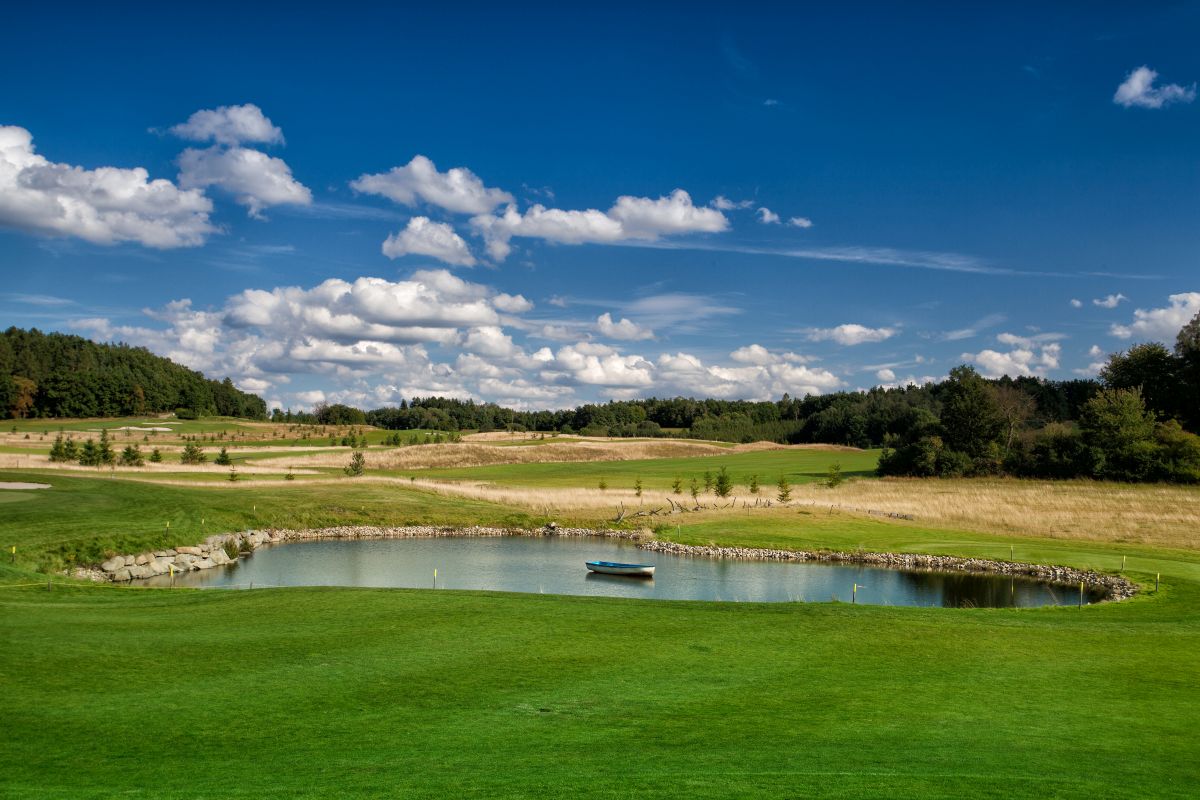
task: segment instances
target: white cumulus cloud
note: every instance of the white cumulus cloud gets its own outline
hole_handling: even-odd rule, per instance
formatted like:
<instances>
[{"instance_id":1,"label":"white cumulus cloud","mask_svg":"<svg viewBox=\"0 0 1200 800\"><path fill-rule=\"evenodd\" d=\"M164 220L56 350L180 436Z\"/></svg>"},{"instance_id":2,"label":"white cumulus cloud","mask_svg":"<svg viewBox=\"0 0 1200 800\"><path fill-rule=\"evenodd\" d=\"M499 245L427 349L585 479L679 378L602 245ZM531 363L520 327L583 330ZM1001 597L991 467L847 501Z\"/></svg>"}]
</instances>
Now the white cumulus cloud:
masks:
<instances>
[{"instance_id":1,"label":"white cumulus cloud","mask_svg":"<svg viewBox=\"0 0 1200 800\"><path fill-rule=\"evenodd\" d=\"M204 149L187 148L179 157L179 183L186 188L201 188L217 186L233 194L237 203L247 207L250 216L260 218L265 208L286 204L306 206L312 204L312 195L309 189L294 179L288 165L281 159L269 156L261 151L240 147L223 147L219 145Z\"/></svg>"},{"instance_id":2,"label":"white cumulus cloud","mask_svg":"<svg viewBox=\"0 0 1200 800\"><path fill-rule=\"evenodd\" d=\"M1094 306L1110 309L1116 308L1122 301L1129 300L1125 295L1119 294L1108 294L1105 298L1093 299L1092 302Z\"/></svg>"},{"instance_id":3,"label":"white cumulus cloud","mask_svg":"<svg viewBox=\"0 0 1200 800\"><path fill-rule=\"evenodd\" d=\"M247 142L271 144L283 143L284 139L281 129L273 124L256 104L221 106L215 109L195 111L186 122L174 126L169 130L179 137L194 141L212 141L218 144L231 146Z\"/></svg>"},{"instance_id":4,"label":"white cumulus cloud","mask_svg":"<svg viewBox=\"0 0 1200 800\"><path fill-rule=\"evenodd\" d=\"M898 332L896 328L885 327L877 328L872 328L859 324L849 323L830 328L811 328L804 331L809 341L820 341L831 340L841 345L850 346L866 343L883 341L892 337Z\"/></svg>"},{"instance_id":5,"label":"white cumulus cloud","mask_svg":"<svg viewBox=\"0 0 1200 800\"><path fill-rule=\"evenodd\" d=\"M779 215L766 207L760 207L757 212L759 217L759 221L764 224L780 224L781 220Z\"/></svg>"},{"instance_id":6,"label":"white cumulus cloud","mask_svg":"<svg viewBox=\"0 0 1200 800\"><path fill-rule=\"evenodd\" d=\"M1057 334L1044 334L1032 337L1024 337L1003 333L996 337L1003 344L1013 345L1014 349L1003 352L987 348L977 353L964 353L960 356L963 360L975 363L986 377L997 378L1007 375L1011 377L1043 375L1049 370L1059 368L1061 345L1056 340L1062 337Z\"/></svg>"},{"instance_id":7,"label":"white cumulus cloud","mask_svg":"<svg viewBox=\"0 0 1200 800\"><path fill-rule=\"evenodd\" d=\"M1180 329L1200 311L1200 292L1185 292L1168 296L1168 304L1165 308L1138 309L1134 310L1134 320L1128 325L1113 324L1109 331L1113 336L1123 339L1134 337L1173 343Z\"/></svg>"},{"instance_id":8,"label":"white cumulus cloud","mask_svg":"<svg viewBox=\"0 0 1200 800\"><path fill-rule=\"evenodd\" d=\"M798 216L789 218L788 223L789 226L805 229L813 227L813 223L812 220L806 217Z\"/></svg>"},{"instance_id":9,"label":"white cumulus cloud","mask_svg":"<svg viewBox=\"0 0 1200 800\"><path fill-rule=\"evenodd\" d=\"M43 235L78 237L93 243L110 244L128 241L159 249L198 246L217 229L210 221L212 202L199 190L180 187L165 179L150 180L145 168L102 167L90 169L50 161L35 152L32 134L22 127L0 125L0 225Z\"/></svg>"},{"instance_id":10,"label":"white cumulus cloud","mask_svg":"<svg viewBox=\"0 0 1200 800\"><path fill-rule=\"evenodd\" d=\"M464 240L446 223L435 222L424 216L410 218L405 230L389 235L382 245L382 254L392 259L407 255L423 255L432 257L449 264L471 267L477 263Z\"/></svg>"},{"instance_id":11,"label":"white cumulus cloud","mask_svg":"<svg viewBox=\"0 0 1200 800\"><path fill-rule=\"evenodd\" d=\"M606 312L597 317L596 326L600 334L612 339L631 341L654 338L654 331L639 325L626 318L622 318L618 321L614 321L611 314Z\"/></svg>"},{"instance_id":12,"label":"white cumulus cloud","mask_svg":"<svg viewBox=\"0 0 1200 800\"><path fill-rule=\"evenodd\" d=\"M720 210L694 205L687 192L677 189L669 195L655 199L622 195L606 213L596 209L568 210L547 208L537 203L522 213L511 204L499 215L482 214L472 218L471 225L485 239L491 257L500 262L512 251L509 242L514 237L538 238L563 244L614 243L629 240L654 241L664 236L702 232L719 232L729 229L728 220Z\"/></svg>"},{"instance_id":13,"label":"white cumulus cloud","mask_svg":"<svg viewBox=\"0 0 1200 800\"><path fill-rule=\"evenodd\" d=\"M353 189L361 193L381 195L403 205L413 206L421 201L455 213L479 215L490 213L497 205L514 202L512 195L500 189L486 187L478 176L465 167L456 167L440 173L433 161L422 155L416 155L407 165L394 168L385 173L364 174L350 184Z\"/></svg>"},{"instance_id":14,"label":"white cumulus cloud","mask_svg":"<svg viewBox=\"0 0 1200 800\"><path fill-rule=\"evenodd\" d=\"M1184 86L1177 84L1166 84L1158 87L1154 86L1159 73L1144 65L1130 72L1124 81L1118 87L1113 97L1113 102L1126 108L1135 107L1151 109L1159 109L1175 103L1190 103L1196 98L1196 85Z\"/></svg>"}]
</instances>

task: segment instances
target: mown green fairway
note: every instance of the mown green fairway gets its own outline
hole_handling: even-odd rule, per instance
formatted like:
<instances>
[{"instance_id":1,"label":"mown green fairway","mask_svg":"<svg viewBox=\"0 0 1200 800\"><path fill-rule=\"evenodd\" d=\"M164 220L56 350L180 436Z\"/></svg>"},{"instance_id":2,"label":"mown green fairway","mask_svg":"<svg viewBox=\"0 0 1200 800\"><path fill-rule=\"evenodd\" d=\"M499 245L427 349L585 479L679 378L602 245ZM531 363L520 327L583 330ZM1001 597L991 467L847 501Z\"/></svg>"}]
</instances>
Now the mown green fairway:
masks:
<instances>
[{"instance_id":1,"label":"mown green fairway","mask_svg":"<svg viewBox=\"0 0 1200 800\"><path fill-rule=\"evenodd\" d=\"M879 455L879 450L788 449L744 452L713 456L612 461L513 464L445 469L420 470L420 476L438 479L484 481L501 485L594 488L602 478L610 488L632 489L636 480L641 477L645 489L670 490L675 477L682 478L685 494L693 477L702 483L705 471L714 475L724 466L736 484L743 486L756 474L767 496L773 494L772 487L783 474L791 484L825 479L831 464L839 464L843 475L865 477L873 474Z\"/></svg>"},{"instance_id":2,"label":"mown green fairway","mask_svg":"<svg viewBox=\"0 0 1200 800\"><path fill-rule=\"evenodd\" d=\"M106 586L46 586L31 560L0 568L0 679L4 687L0 795L19 797L780 797L1190 797L1200 779L1200 684L1200 554L1084 542L1002 537L801 508L697 517L660 535L691 542L999 554L1013 540L1021 557L1112 567L1127 553L1134 577L1150 583L1161 570L1163 589L1119 604L1030 610L959 610L811 604L710 604L440 591L325 589L236 591L152 590ZM155 486L118 480L7 472L0 480L47 480L55 489L15 493L0 508L0 539L43 554L85 550L95 540L132 545L158 531L134 529L144 513L173 514L180 541L290 515L291 524L355 521L538 522L501 507L384 485L341 483L264 489Z\"/></svg>"}]
</instances>

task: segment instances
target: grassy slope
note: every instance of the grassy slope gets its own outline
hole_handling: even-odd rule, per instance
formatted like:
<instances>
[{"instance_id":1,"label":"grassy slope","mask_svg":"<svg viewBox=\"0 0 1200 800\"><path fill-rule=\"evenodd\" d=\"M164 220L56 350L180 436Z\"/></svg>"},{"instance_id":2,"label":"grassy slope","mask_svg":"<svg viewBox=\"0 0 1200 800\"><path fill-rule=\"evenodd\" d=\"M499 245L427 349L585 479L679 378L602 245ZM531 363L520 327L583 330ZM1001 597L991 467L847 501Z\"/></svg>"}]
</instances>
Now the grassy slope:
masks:
<instances>
[{"instance_id":1,"label":"grassy slope","mask_svg":"<svg viewBox=\"0 0 1200 800\"><path fill-rule=\"evenodd\" d=\"M847 797L1188 796L1200 778L1195 721L1200 714L1200 555L1026 538L1016 547L1085 565L1131 552L1142 578L1157 564L1166 578L1161 595L1084 609L1000 610L897 609L861 606L672 603L455 592L301 589L246 592L153 591L112 587L0 588L0 684L4 685L0 794L25 797L265 797L334 796ZM172 526L194 540L200 512L230 528L254 523L255 514L352 515L355 501L375 514L451 520L505 518L504 508L397 489L346 484L295 491L165 487L52 475L56 489L3 503L0 538L35 550L119 535L151 510L177 514ZM1008 538L855 517L796 513L714 515L667 534L685 541L967 552L1006 550ZM0 582L32 578L19 567L0 567Z\"/></svg>"},{"instance_id":2,"label":"grassy slope","mask_svg":"<svg viewBox=\"0 0 1200 800\"><path fill-rule=\"evenodd\" d=\"M423 470L418 473L424 478L484 481L505 485L560 487L595 486L602 477L613 488L630 488L640 476L646 489L669 490L675 477L683 478L685 492L693 476L702 482L705 470L715 474L724 465L736 484L745 485L752 474L757 474L765 490L773 486L783 473L792 484L824 479L830 465L837 462L846 476L871 474L878 462L879 450L837 451L817 449L790 449L754 451L714 456L597 462L537 463Z\"/></svg>"},{"instance_id":3,"label":"grassy slope","mask_svg":"<svg viewBox=\"0 0 1200 800\"><path fill-rule=\"evenodd\" d=\"M526 514L487 503L376 484L359 484L348 479L333 485L305 485L299 480L265 488L232 486L221 480L210 486L179 487L112 478L79 477L51 471L0 472L0 481L40 481L52 484L52 488L22 492L0 492L0 498L6 499L0 519L0 547L19 546L20 563L32 568L43 565L47 555L54 559L52 566L74 554L76 562L97 562L107 553L126 553L178 544L194 544L210 533L261 527L298 528L343 524L398 525L433 523L531 526L542 523Z\"/></svg>"}]
</instances>

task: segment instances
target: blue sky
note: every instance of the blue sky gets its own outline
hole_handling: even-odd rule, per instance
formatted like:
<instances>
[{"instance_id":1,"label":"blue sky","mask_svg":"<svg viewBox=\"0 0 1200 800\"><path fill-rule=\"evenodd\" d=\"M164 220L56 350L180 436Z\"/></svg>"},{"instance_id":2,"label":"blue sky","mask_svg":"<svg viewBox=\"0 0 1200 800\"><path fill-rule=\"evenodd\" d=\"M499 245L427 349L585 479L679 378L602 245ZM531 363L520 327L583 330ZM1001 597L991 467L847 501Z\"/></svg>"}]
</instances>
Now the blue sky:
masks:
<instances>
[{"instance_id":1,"label":"blue sky","mask_svg":"<svg viewBox=\"0 0 1200 800\"><path fill-rule=\"evenodd\" d=\"M989 374L1088 375L1106 354L1140 340L1166 340L1200 308L1197 219L1200 215L1199 7L1191 4L1137 6L977 4L799 6L784 12L676 5L649 11L628 5L581 13L560 6L388 9L342 5L322 15L212 4L201 13L157 7L8 12L14 36L0 54L6 80L0 106L0 322L138 343L293 408L336 399L374 408L420 394L467 396L534 408L651 394L767 398L937 378L964 361Z\"/></svg>"}]
</instances>

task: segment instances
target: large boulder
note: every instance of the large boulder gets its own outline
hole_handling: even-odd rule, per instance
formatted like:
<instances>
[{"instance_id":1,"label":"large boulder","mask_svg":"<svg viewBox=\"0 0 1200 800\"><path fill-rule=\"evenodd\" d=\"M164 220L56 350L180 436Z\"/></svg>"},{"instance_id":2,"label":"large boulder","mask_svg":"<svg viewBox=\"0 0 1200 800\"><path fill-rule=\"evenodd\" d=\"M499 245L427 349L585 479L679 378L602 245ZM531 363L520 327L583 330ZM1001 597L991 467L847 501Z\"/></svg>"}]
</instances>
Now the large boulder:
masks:
<instances>
[{"instance_id":1,"label":"large boulder","mask_svg":"<svg viewBox=\"0 0 1200 800\"><path fill-rule=\"evenodd\" d=\"M218 566L227 564L231 561L223 549L215 549L212 553L209 558L214 564Z\"/></svg>"},{"instance_id":2,"label":"large boulder","mask_svg":"<svg viewBox=\"0 0 1200 800\"><path fill-rule=\"evenodd\" d=\"M191 554L182 553L174 557L174 562L178 568L188 568L194 561L199 560L199 557Z\"/></svg>"},{"instance_id":3,"label":"large boulder","mask_svg":"<svg viewBox=\"0 0 1200 800\"><path fill-rule=\"evenodd\" d=\"M157 558L169 557L173 557L178 553L173 549L166 549L164 550L158 550L154 551L154 556Z\"/></svg>"},{"instance_id":4,"label":"large boulder","mask_svg":"<svg viewBox=\"0 0 1200 800\"><path fill-rule=\"evenodd\" d=\"M101 565L101 569L107 572L114 573L125 566L124 560L124 556L116 556L105 561Z\"/></svg>"},{"instance_id":5,"label":"large boulder","mask_svg":"<svg viewBox=\"0 0 1200 800\"><path fill-rule=\"evenodd\" d=\"M153 556L147 553L142 553L135 556L134 564L140 566L146 565L152 560Z\"/></svg>"},{"instance_id":6,"label":"large boulder","mask_svg":"<svg viewBox=\"0 0 1200 800\"><path fill-rule=\"evenodd\" d=\"M156 558L145 566L152 571L154 575L159 575L166 574L170 571L170 567L172 563L171 559L163 558Z\"/></svg>"},{"instance_id":7,"label":"large boulder","mask_svg":"<svg viewBox=\"0 0 1200 800\"><path fill-rule=\"evenodd\" d=\"M200 547L189 546L175 547L177 554L185 554L199 557L204 555Z\"/></svg>"},{"instance_id":8,"label":"large boulder","mask_svg":"<svg viewBox=\"0 0 1200 800\"><path fill-rule=\"evenodd\" d=\"M126 582L132 579L132 576L129 569L130 568L122 567L113 574L112 580L118 582Z\"/></svg>"},{"instance_id":9,"label":"large boulder","mask_svg":"<svg viewBox=\"0 0 1200 800\"><path fill-rule=\"evenodd\" d=\"M136 565L135 566L127 568L132 579L141 579L151 577L155 574L147 565Z\"/></svg>"},{"instance_id":10,"label":"large boulder","mask_svg":"<svg viewBox=\"0 0 1200 800\"><path fill-rule=\"evenodd\" d=\"M210 558L203 558L192 563L191 568L197 570L214 568L216 565Z\"/></svg>"}]
</instances>

